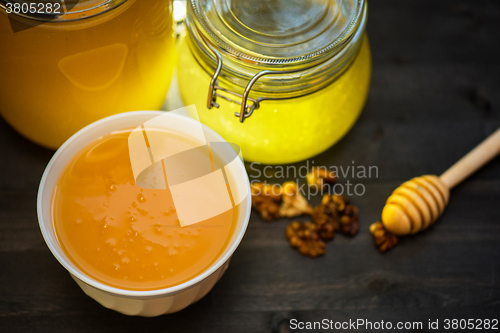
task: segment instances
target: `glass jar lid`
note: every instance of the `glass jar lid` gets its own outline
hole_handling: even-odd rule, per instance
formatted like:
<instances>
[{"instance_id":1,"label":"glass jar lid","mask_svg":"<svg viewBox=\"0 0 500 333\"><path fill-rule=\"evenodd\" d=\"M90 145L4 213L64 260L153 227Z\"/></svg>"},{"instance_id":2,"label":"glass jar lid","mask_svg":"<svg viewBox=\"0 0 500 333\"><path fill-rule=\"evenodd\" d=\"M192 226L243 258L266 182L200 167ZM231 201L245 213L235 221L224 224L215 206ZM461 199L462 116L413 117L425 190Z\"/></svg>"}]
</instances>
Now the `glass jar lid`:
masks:
<instances>
[{"instance_id":1,"label":"glass jar lid","mask_svg":"<svg viewBox=\"0 0 500 333\"><path fill-rule=\"evenodd\" d=\"M221 97L241 105L240 112L235 114L242 122L258 109L261 101L292 98L306 95L326 87L343 74L358 54L366 24L367 6L365 0L189 0L187 11L188 42L194 57L203 69L212 77L208 90L207 108L218 107L217 98Z\"/></svg>"},{"instance_id":2,"label":"glass jar lid","mask_svg":"<svg viewBox=\"0 0 500 333\"><path fill-rule=\"evenodd\" d=\"M189 0L196 19L196 23L201 29L214 43L225 51L242 60L261 64L282 65L293 64L330 55L334 49L339 48L354 31L363 11L364 0L214 0Z\"/></svg>"}]
</instances>

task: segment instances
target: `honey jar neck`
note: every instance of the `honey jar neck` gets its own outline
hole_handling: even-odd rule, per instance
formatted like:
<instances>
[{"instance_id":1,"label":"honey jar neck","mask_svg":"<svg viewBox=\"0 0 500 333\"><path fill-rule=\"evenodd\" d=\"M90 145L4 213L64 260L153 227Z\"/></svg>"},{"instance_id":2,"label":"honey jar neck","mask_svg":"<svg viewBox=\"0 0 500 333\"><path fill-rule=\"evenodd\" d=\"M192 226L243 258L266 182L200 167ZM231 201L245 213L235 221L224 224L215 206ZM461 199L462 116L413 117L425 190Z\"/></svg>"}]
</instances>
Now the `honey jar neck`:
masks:
<instances>
[{"instance_id":1,"label":"honey jar neck","mask_svg":"<svg viewBox=\"0 0 500 333\"><path fill-rule=\"evenodd\" d=\"M353 12L348 23L341 32L340 36L321 36L321 38L330 38L330 43L314 52L306 52L302 55L298 54L293 57L278 57L262 56L258 48L253 48L244 53L232 43L215 34L206 24L197 12L197 0L192 0L188 7L187 16L188 36L187 40L193 55L202 68L213 78L213 83L239 93L243 95L247 92L249 97L263 97L280 99L302 96L317 91L330 84L343 74L356 57L360 48L363 34L365 30L367 14L367 3L362 0L357 0L357 7L352 8ZM297 48L290 47L290 52L295 52ZM310 47L305 41L304 48ZM279 50L285 55L287 50Z\"/></svg>"}]
</instances>

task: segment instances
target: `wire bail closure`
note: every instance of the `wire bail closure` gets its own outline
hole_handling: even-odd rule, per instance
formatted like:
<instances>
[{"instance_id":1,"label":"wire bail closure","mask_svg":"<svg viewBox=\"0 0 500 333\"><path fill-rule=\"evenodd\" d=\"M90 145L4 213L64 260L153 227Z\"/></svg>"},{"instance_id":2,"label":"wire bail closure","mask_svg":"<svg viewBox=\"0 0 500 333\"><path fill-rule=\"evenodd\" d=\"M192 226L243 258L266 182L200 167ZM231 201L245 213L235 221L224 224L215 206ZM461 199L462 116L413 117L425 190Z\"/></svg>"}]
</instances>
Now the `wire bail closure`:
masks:
<instances>
[{"instance_id":1,"label":"wire bail closure","mask_svg":"<svg viewBox=\"0 0 500 333\"><path fill-rule=\"evenodd\" d=\"M236 112L234 116L239 117L240 122L243 123L245 119L251 116L254 110L260 108L260 100L258 99L249 98L249 93L253 85L258 78L256 79L257 75L252 78L245 90L243 95L222 87L218 86L218 77L222 69L222 57L220 53L208 43L204 42L217 57L217 66L210 83L209 88L207 104L207 108L210 109L213 107L219 108L220 105L217 102L217 96L224 99L241 105L240 112ZM217 90L220 90L232 95L241 98L241 102L229 98L218 93ZM252 105L248 106L247 102L252 101Z\"/></svg>"},{"instance_id":2,"label":"wire bail closure","mask_svg":"<svg viewBox=\"0 0 500 333\"><path fill-rule=\"evenodd\" d=\"M210 82L207 103L207 108L210 109L213 107L219 108L220 105L217 102L217 96L231 102L241 105L240 112L235 112L235 116L239 118L241 124L245 119L251 116L255 110L259 108L262 101L267 100L278 100L289 99L286 97L277 98L275 97L258 97L256 99L249 97L250 92L257 80L266 75L277 74L288 74L302 71L310 69L318 65L318 64L299 69L284 71L278 71L264 70L254 75L247 85L242 95L238 93L222 87L218 85L218 77L222 69L222 56L213 46L202 38L203 41L207 46L215 55L217 59L217 66ZM240 101L231 99L216 92L219 90L242 99ZM247 105L249 100L252 105ZM323 60L320 64L324 62Z\"/></svg>"},{"instance_id":3,"label":"wire bail closure","mask_svg":"<svg viewBox=\"0 0 500 333\"><path fill-rule=\"evenodd\" d=\"M354 0L358 5L353 7L354 11L349 23L340 35L335 35L330 44L321 46L322 48L299 57L285 58L277 62L269 62L264 54L263 58L245 57L246 53L241 53L219 38L218 34L208 22L204 12L200 8L200 0L189 0L190 5L186 21L186 25L194 43L198 48L208 59L208 63L202 64L195 58L211 78L209 85L206 107L210 110L214 107L219 108L218 97L239 105L241 110L234 113L241 123L252 115L255 110L259 109L262 102L266 100L285 100L308 95L325 87L341 76L355 58L360 45L361 37L365 30L366 18L366 0ZM253 75L246 85L241 94L242 83L233 81L230 77L226 78L227 73L223 72L223 79L230 81L231 89L220 86L218 80L223 68L223 55L228 57L226 61L238 63L239 59L251 60L252 70L258 70L258 65L264 65L271 69L277 63L296 68L292 70L262 70ZM265 96L250 98L251 90L259 79L267 75L272 75L268 82L257 90ZM307 89L302 89L300 83L304 77L309 80ZM286 77L279 77L283 74L299 73L301 75ZM294 84L285 88L287 80ZM212 73L212 61L215 62L215 69ZM191 19L199 24L191 26ZM248 78L246 71L240 78ZM278 91L272 91L272 86L276 86ZM227 25L223 19L219 17L222 23ZM203 0L208 3L212 0Z\"/></svg>"}]
</instances>

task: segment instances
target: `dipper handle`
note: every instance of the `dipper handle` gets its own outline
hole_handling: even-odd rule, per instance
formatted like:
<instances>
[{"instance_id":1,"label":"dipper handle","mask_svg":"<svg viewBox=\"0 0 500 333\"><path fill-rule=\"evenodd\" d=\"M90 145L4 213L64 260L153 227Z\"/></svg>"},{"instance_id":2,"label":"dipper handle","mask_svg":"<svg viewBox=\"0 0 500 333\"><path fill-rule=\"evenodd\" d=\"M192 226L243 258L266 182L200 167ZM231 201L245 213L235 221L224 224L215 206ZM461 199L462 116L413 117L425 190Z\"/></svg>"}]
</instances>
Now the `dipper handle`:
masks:
<instances>
[{"instance_id":1,"label":"dipper handle","mask_svg":"<svg viewBox=\"0 0 500 333\"><path fill-rule=\"evenodd\" d=\"M481 143L447 170L440 176L440 179L450 190L465 179L500 153L500 128L499 128Z\"/></svg>"}]
</instances>

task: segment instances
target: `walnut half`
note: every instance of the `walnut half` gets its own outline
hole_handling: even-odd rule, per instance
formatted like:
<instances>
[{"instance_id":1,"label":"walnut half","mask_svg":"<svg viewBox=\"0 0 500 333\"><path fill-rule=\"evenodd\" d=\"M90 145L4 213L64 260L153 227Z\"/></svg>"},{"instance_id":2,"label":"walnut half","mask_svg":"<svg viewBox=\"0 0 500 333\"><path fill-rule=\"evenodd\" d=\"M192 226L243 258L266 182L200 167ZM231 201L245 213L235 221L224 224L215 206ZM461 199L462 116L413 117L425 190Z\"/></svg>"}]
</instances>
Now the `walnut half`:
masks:
<instances>
[{"instance_id":1,"label":"walnut half","mask_svg":"<svg viewBox=\"0 0 500 333\"><path fill-rule=\"evenodd\" d=\"M331 200L339 217L340 227L340 231L344 234L348 236L352 236L356 235L359 230L359 219L358 208L350 203L350 201L339 195L333 194Z\"/></svg>"},{"instance_id":2,"label":"walnut half","mask_svg":"<svg viewBox=\"0 0 500 333\"><path fill-rule=\"evenodd\" d=\"M281 200L282 196L280 188L276 186L263 183L254 183L251 185L252 203L253 208L257 210L262 218L263 220L271 221L280 217L279 213Z\"/></svg>"},{"instance_id":3,"label":"walnut half","mask_svg":"<svg viewBox=\"0 0 500 333\"><path fill-rule=\"evenodd\" d=\"M337 178L334 172L332 171L328 171L326 167L319 167L315 166L317 167L312 167L306 177L308 185L314 187L323 188L323 186L327 183L331 184L335 182Z\"/></svg>"},{"instance_id":4,"label":"walnut half","mask_svg":"<svg viewBox=\"0 0 500 333\"><path fill-rule=\"evenodd\" d=\"M316 257L325 254L325 244L318 234L317 226L315 223L307 222L300 223L295 221L288 225L286 233L291 245L296 248L302 255L306 255L312 257Z\"/></svg>"},{"instance_id":5,"label":"walnut half","mask_svg":"<svg viewBox=\"0 0 500 333\"><path fill-rule=\"evenodd\" d=\"M395 235L386 230L381 222L374 222L370 227L370 231L374 238L375 244L378 248L381 253L383 253L397 245L399 242L399 238Z\"/></svg>"},{"instance_id":6,"label":"walnut half","mask_svg":"<svg viewBox=\"0 0 500 333\"><path fill-rule=\"evenodd\" d=\"M339 222L338 215L335 209L335 206L330 195L326 194L323 197L321 204L315 207L312 214L312 221L318 225L318 231L321 238L326 241L333 239L335 235L335 231L339 230L340 226Z\"/></svg>"},{"instance_id":7,"label":"walnut half","mask_svg":"<svg viewBox=\"0 0 500 333\"><path fill-rule=\"evenodd\" d=\"M280 207L279 211L279 215L283 217L294 217L306 214L310 215L312 212L312 208L306 199L302 196L296 183L291 181L283 183L283 195L282 197L283 201Z\"/></svg>"}]
</instances>

